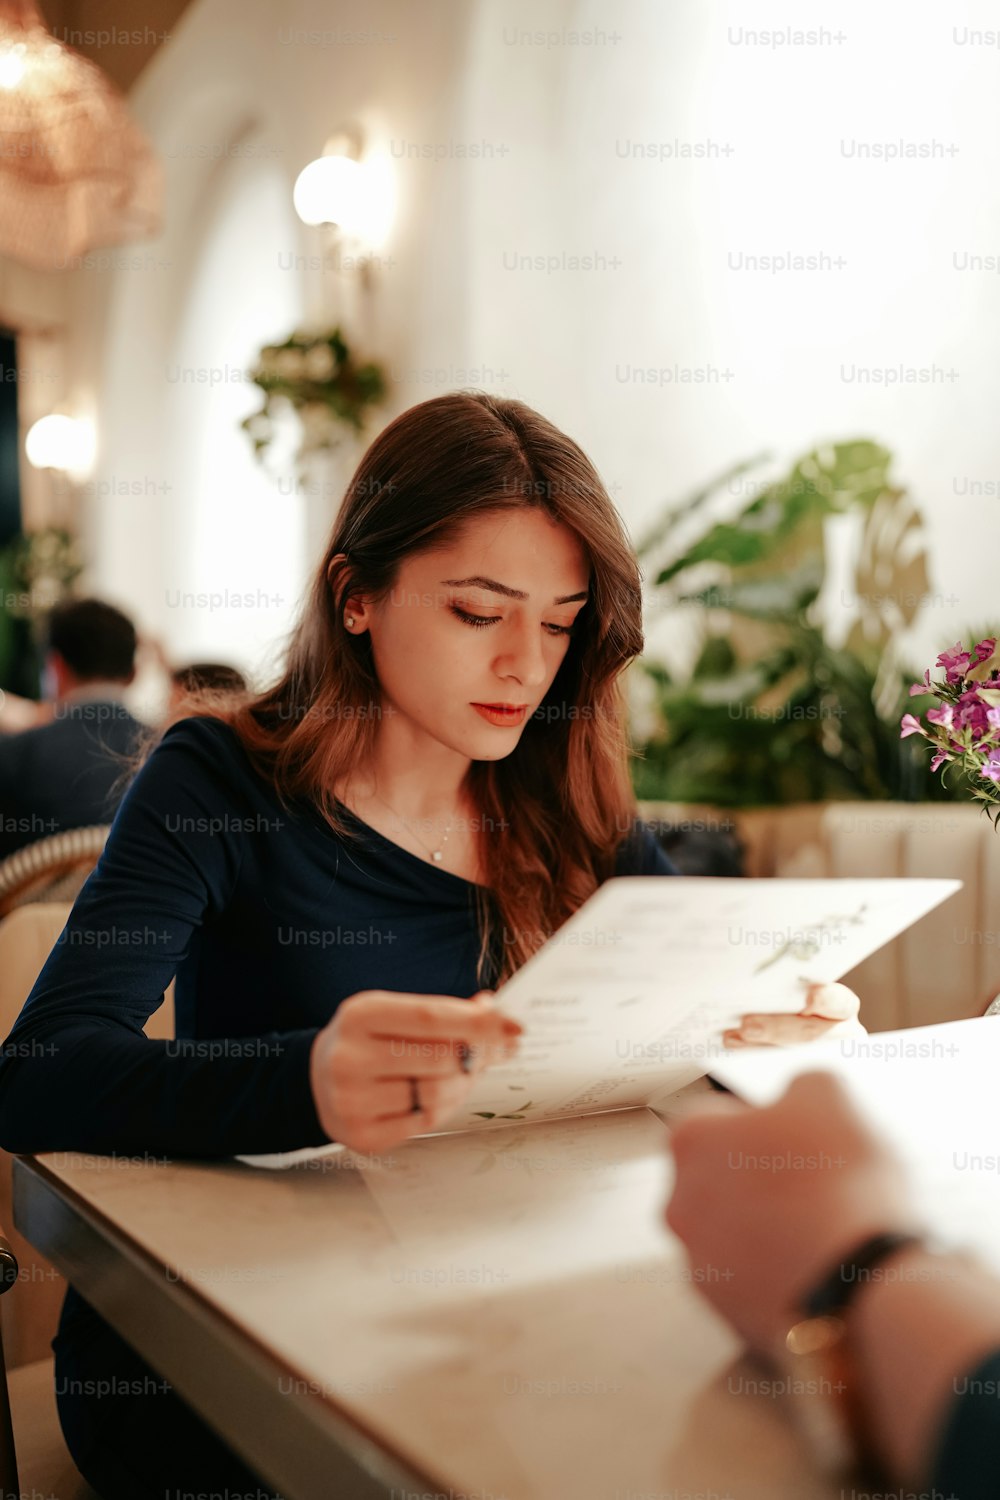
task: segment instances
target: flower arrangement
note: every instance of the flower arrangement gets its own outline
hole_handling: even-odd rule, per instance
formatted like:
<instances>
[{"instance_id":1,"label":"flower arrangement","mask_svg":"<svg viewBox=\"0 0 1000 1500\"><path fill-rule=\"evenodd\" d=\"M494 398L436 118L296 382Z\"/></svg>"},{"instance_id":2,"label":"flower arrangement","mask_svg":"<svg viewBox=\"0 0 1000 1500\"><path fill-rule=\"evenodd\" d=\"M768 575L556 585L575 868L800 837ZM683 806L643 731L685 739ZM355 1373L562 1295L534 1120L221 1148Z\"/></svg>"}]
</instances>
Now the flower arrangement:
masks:
<instances>
[{"instance_id":1,"label":"flower arrangement","mask_svg":"<svg viewBox=\"0 0 1000 1500\"><path fill-rule=\"evenodd\" d=\"M901 721L901 738L920 733L935 747L930 766L933 771L950 762L958 765L966 774L988 784L973 787L972 796L980 802L997 829L1000 822L1000 664L996 664L996 637L987 637L967 651L960 641L937 657L936 666L945 670L944 682L932 682L928 668L921 683L910 686L910 695L937 697L940 706L926 710L927 729L913 713L905 714Z\"/></svg>"},{"instance_id":2,"label":"flower arrangement","mask_svg":"<svg viewBox=\"0 0 1000 1500\"><path fill-rule=\"evenodd\" d=\"M367 410L384 398L386 385L382 368L372 361L362 362L351 352L339 326L321 334L297 330L281 343L263 347L249 376L265 395L262 407L241 422L253 442L255 456L260 457L274 437L273 404L286 404L293 408L301 421L302 437L298 454L299 460L316 451L333 449L341 439L345 427L357 434L362 429Z\"/></svg>"}]
</instances>

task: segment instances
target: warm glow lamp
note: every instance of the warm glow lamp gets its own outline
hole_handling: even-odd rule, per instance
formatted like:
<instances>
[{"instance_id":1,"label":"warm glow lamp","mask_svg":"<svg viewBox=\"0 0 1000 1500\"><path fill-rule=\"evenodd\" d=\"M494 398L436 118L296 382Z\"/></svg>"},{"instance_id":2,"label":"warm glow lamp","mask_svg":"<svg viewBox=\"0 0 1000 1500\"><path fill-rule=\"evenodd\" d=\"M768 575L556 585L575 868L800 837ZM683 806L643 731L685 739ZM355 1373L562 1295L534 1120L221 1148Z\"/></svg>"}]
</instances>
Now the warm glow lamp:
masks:
<instances>
[{"instance_id":1,"label":"warm glow lamp","mask_svg":"<svg viewBox=\"0 0 1000 1500\"><path fill-rule=\"evenodd\" d=\"M322 156L308 164L299 174L293 190L293 201L296 212L306 224L329 226L347 241L352 241L362 250L370 252L384 243L391 216L391 184L386 161L376 153L361 160L361 134L356 128L345 128L334 134L326 143Z\"/></svg>"},{"instance_id":2,"label":"warm glow lamp","mask_svg":"<svg viewBox=\"0 0 1000 1500\"><path fill-rule=\"evenodd\" d=\"M296 212L305 223L312 225L327 223L335 225L347 233L355 233L360 226L361 187L362 169L360 163L345 155L326 155L308 164L297 177L293 192L293 201Z\"/></svg>"},{"instance_id":3,"label":"warm glow lamp","mask_svg":"<svg viewBox=\"0 0 1000 1500\"><path fill-rule=\"evenodd\" d=\"M151 237L160 230L161 168L149 144L133 122L121 94L98 67L54 38L46 29L33 0L0 0L0 204L0 254L40 269L65 269L90 249Z\"/></svg>"},{"instance_id":4,"label":"warm glow lamp","mask_svg":"<svg viewBox=\"0 0 1000 1500\"><path fill-rule=\"evenodd\" d=\"M94 427L88 422L62 414L51 414L37 420L28 431L25 441L26 456L34 468L51 469L79 478L84 476L92 470L96 448Z\"/></svg>"}]
</instances>

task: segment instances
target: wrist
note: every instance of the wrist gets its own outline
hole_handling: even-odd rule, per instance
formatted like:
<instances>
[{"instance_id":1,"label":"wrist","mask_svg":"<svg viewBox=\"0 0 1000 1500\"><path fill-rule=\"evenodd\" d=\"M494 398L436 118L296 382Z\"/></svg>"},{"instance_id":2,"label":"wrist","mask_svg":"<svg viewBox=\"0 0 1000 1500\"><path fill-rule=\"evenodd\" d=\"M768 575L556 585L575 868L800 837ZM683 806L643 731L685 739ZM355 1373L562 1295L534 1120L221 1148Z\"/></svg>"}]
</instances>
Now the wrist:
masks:
<instances>
[{"instance_id":1,"label":"wrist","mask_svg":"<svg viewBox=\"0 0 1000 1500\"><path fill-rule=\"evenodd\" d=\"M870 1286L851 1308L846 1331L866 1391L868 1405L891 1473L919 1486L929 1476L949 1412L961 1393L961 1381L990 1351L1000 1347L1000 1284L975 1258L957 1251L937 1250L928 1245L909 1249L893 1266L894 1275Z\"/></svg>"},{"instance_id":2,"label":"wrist","mask_svg":"<svg viewBox=\"0 0 1000 1500\"><path fill-rule=\"evenodd\" d=\"M838 1213L828 1212L823 1216L848 1228L826 1228L818 1242L824 1248L817 1250L815 1245L799 1244L795 1250L795 1269L782 1275L783 1291L772 1303L769 1320L774 1347L783 1348L787 1332L795 1323L821 1314L824 1309L814 1300L820 1286L835 1287L846 1295L828 1299L827 1311L837 1302L844 1308L852 1304L871 1285L876 1283L873 1260L869 1269L860 1271L851 1269L859 1250L882 1236L920 1237L916 1225L894 1214L881 1221L876 1215L861 1217L849 1208ZM901 1243L895 1253L902 1255L905 1248ZM888 1246L884 1257L888 1261L892 1252Z\"/></svg>"},{"instance_id":3,"label":"wrist","mask_svg":"<svg viewBox=\"0 0 1000 1500\"><path fill-rule=\"evenodd\" d=\"M949 1259L936 1251L926 1239L916 1236L911 1241L904 1244L891 1256L860 1280L856 1291L842 1312L846 1333L855 1344L859 1343L868 1323L870 1309L875 1302L892 1301L901 1289L923 1284L953 1273L942 1269Z\"/></svg>"},{"instance_id":4,"label":"wrist","mask_svg":"<svg viewBox=\"0 0 1000 1500\"><path fill-rule=\"evenodd\" d=\"M913 1252L926 1253L921 1237L912 1231L888 1230L864 1235L838 1256L795 1297L795 1318L785 1332L784 1347L797 1367L815 1367L821 1373L818 1388L830 1398L810 1413L815 1433L826 1449L830 1464L842 1470L852 1467L874 1474L883 1471L883 1444L871 1418L864 1373L859 1367L856 1344L850 1334L852 1311L871 1286L883 1284L895 1266Z\"/></svg>"},{"instance_id":5,"label":"wrist","mask_svg":"<svg viewBox=\"0 0 1000 1500\"><path fill-rule=\"evenodd\" d=\"M803 1292L798 1312L816 1304L822 1288L830 1289L838 1271L846 1271L840 1305L828 1316L802 1318L789 1329L786 1344L797 1370L815 1363L825 1379L824 1390L836 1392L837 1399L826 1403L836 1411L816 1427L822 1437L830 1420L835 1430L831 1448L840 1467L852 1460L891 1483L900 1478L919 1487L930 1473L949 1411L961 1392L957 1381L1000 1344L1000 1284L981 1266L962 1253L939 1250L917 1236L869 1262L863 1274L850 1274L864 1259L862 1244Z\"/></svg>"},{"instance_id":6,"label":"wrist","mask_svg":"<svg viewBox=\"0 0 1000 1500\"><path fill-rule=\"evenodd\" d=\"M866 1288L885 1282L893 1263L914 1249L927 1250L923 1238L915 1229L877 1228L869 1233L857 1235L840 1251L828 1257L824 1268L796 1298L796 1309L802 1319L836 1316L844 1320Z\"/></svg>"}]
</instances>

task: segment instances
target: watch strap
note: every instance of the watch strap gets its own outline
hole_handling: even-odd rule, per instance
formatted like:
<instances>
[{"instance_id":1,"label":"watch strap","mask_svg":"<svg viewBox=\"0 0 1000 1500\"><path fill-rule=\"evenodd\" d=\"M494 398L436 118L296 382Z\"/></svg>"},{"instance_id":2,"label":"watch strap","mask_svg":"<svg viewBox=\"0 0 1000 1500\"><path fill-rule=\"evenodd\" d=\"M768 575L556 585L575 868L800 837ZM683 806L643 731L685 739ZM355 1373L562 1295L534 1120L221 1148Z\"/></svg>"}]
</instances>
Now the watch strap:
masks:
<instances>
[{"instance_id":1,"label":"watch strap","mask_svg":"<svg viewBox=\"0 0 1000 1500\"><path fill-rule=\"evenodd\" d=\"M857 1291L871 1279L870 1274L878 1264L905 1247L922 1242L922 1237L914 1233L894 1232L883 1232L871 1236L858 1245L832 1268L798 1303L805 1318L825 1317L838 1314L846 1307Z\"/></svg>"}]
</instances>

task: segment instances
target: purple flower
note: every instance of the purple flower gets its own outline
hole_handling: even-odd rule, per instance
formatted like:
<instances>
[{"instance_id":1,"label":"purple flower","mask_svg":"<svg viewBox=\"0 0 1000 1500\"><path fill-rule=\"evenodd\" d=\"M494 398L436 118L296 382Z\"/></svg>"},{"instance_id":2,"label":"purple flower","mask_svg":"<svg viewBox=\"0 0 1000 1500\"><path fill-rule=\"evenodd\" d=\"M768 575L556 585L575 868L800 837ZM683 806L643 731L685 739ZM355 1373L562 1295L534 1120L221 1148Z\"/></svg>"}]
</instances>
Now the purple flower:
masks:
<instances>
[{"instance_id":1,"label":"purple flower","mask_svg":"<svg viewBox=\"0 0 1000 1500\"><path fill-rule=\"evenodd\" d=\"M909 696L924 695L933 691L930 679L930 670L926 669L924 675L923 682L911 685L909 691Z\"/></svg>"},{"instance_id":2,"label":"purple flower","mask_svg":"<svg viewBox=\"0 0 1000 1500\"><path fill-rule=\"evenodd\" d=\"M1000 708L994 707L987 710L987 720L990 726L994 729L1000 729Z\"/></svg>"},{"instance_id":3,"label":"purple flower","mask_svg":"<svg viewBox=\"0 0 1000 1500\"><path fill-rule=\"evenodd\" d=\"M989 729L987 705L979 698L976 688L972 688L961 694L956 705L955 726L961 729L970 729L974 740L980 739Z\"/></svg>"},{"instance_id":4,"label":"purple flower","mask_svg":"<svg viewBox=\"0 0 1000 1500\"><path fill-rule=\"evenodd\" d=\"M980 776L985 779L989 779L995 783L1000 782L1000 750L992 749L989 754L980 771Z\"/></svg>"},{"instance_id":5,"label":"purple flower","mask_svg":"<svg viewBox=\"0 0 1000 1500\"><path fill-rule=\"evenodd\" d=\"M929 722L942 725L946 729L952 729L954 717L954 705L946 704L941 707L928 710L925 716Z\"/></svg>"},{"instance_id":6,"label":"purple flower","mask_svg":"<svg viewBox=\"0 0 1000 1500\"><path fill-rule=\"evenodd\" d=\"M926 732L916 718L911 714L905 714L901 721L901 731L900 738L905 738L914 733L926 734Z\"/></svg>"},{"instance_id":7,"label":"purple flower","mask_svg":"<svg viewBox=\"0 0 1000 1500\"><path fill-rule=\"evenodd\" d=\"M961 642L956 642L955 646L939 655L936 664L946 670L946 679L948 683L961 681L970 667L972 660L970 653L963 648Z\"/></svg>"},{"instance_id":8,"label":"purple flower","mask_svg":"<svg viewBox=\"0 0 1000 1500\"><path fill-rule=\"evenodd\" d=\"M951 760L952 757L944 750L939 750L933 755L930 765L931 772L937 770L943 762Z\"/></svg>"},{"instance_id":9,"label":"purple flower","mask_svg":"<svg viewBox=\"0 0 1000 1500\"><path fill-rule=\"evenodd\" d=\"M981 663L987 660L993 655L996 645L996 638L986 638L975 646L974 650L977 663Z\"/></svg>"}]
</instances>

